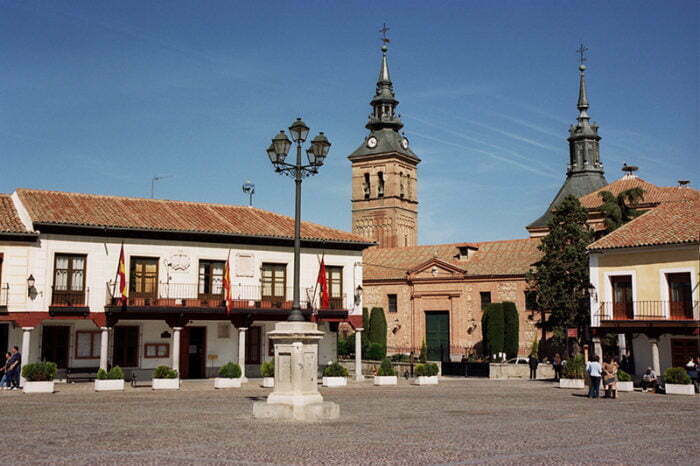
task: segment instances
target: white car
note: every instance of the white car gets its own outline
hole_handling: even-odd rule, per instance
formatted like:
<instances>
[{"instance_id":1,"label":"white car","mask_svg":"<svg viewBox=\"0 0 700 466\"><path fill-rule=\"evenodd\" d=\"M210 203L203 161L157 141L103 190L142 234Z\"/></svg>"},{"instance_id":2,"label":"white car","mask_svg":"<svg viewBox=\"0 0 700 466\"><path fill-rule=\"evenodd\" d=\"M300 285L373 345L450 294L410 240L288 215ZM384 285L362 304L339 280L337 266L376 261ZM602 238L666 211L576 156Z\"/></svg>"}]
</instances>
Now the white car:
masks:
<instances>
[{"instance_id":1,"label":"white car","mask_svg":"<svg viewBox=\"0 0 700 466\"><path fill-rule=\"evenodd\" d=\"M517 358L513 358L506 361L506 363L511 364L528 364L529 362L528 358L524 357L515 357Z\"/></svg>"}]
</instances>

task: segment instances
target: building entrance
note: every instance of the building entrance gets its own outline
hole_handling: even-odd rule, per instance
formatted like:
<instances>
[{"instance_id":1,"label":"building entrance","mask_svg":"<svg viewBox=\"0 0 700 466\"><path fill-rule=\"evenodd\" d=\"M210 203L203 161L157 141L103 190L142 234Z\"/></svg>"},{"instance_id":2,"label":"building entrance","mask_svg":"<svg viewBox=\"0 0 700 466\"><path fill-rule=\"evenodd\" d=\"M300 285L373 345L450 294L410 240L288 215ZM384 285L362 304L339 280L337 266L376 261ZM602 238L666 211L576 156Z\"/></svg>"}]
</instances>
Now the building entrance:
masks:
<instances>
[{"instance_id":1,"label":"building entrance","mask_svg":"<svg viewBox=\"0 0 700 466\"><path fill-rule=\"evenodd\" d=\"M426 313L426 335L427 359L433 361L449 361L449 344L450 340L449 323L449 313L446 311L431 311Z\"/></svg>"}]
</instances>

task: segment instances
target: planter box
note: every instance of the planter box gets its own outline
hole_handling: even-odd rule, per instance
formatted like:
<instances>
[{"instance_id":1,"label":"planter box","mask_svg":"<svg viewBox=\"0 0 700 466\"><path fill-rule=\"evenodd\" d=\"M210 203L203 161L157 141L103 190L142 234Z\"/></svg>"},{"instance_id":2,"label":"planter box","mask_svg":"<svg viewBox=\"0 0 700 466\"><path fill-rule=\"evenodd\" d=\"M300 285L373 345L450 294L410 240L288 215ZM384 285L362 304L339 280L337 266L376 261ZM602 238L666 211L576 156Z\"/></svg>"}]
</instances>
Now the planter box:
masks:
<instances>
[{"instance_id":1,"label":"planter box","mask_svg":"<svg viewBox=\"0 0 700 466\"><path fill-rule=\"evenodd\" d=\"M325 387L335 387L346 386L347 384L347 378L345 377L323 377L322 380L322 385Z\"/></svg>"},{"instance_id":2,"label":"planter box","mask_svg":"<svg viewBox=\"0 0 700 466\"><path fill-rule=\"evenodd\" d=\"M634 391L634 386L632 381L626 381L622 382L618 381L617 384L617 391L624 392L630 392Z\"/></svg>"},{"instance_id":3,"label":"planter box","mask_svg":"<svg viewBox=\"0 0 700 466\"><path fill-rule=\"evenodd\" d=\"M584 379L572 379L560 378L560 388L569 389L584 389L585 387Z\"/></svg>"},{"instance_id":4,"label":"planter box","mask_svg":"<svg viewBox=\"0 0 700 466\"><path fill-rule=\"evenodd\" d=\"M241 378L224 378L218 377L214 379L214 389L237 388L241 388Z\"/></svg>"},{"instance_id":5,"label":"planter box","mask_svg":"<svg viewBox=\"0 0 700 466\"><path fill-rule=\"evenodd\" d=\"M414 379L413 385L437 385L438 383L438 376L419 376Z\"/></svg>"},{"instance_id":6,"label":"planter box","mask_svg":"<svg viewBox=\"0 0 700 466\"><path fill-rule=\"evenodd\" d=\"M25 381L23 387L23 393L54 393L54 381L37 381L35 382Z\"/></svg>"},{"instance_id":7,"label":"planter box","mask_svg":"<svg viewBox=\"0 0 700 466\"><path fill-rule=\"evenodd\" d=\"M180 382L179 378L152 378L152 389L157 390L176 390L180 388Z\"/></svg>"},{"instance_id":8,"label":"planter box","mask_svg":"<svg viewBox=\"0 0 700 466\"><path fill-rule=\"evenodd\" d=\"M95 379L95 391L124 391L124 379L103 379L105 380Z\"/></svg>"},{"instance_id":9,"label":"planter box","mask_svg":"<svg viewBox=\"0 0 700 466\"><path fill-rule=\"evenodd\" d=\"M666 383L665 388L666 394L682 395L686 395L693 396L695 393L695 389L693 384L672 384Z\"/></svg>"},{"instance_id":10,"label":"planter box","mask_svg":"<svg viewBox=\"0 0 700 466\"><path fill-rule=\"evenodd\" d=\"M397 385L397 376L374 376L374 385L380 386L381 385Z\"/></svg>"},{"instance_id":11,"label":"planter box","mask_svg":"<svg viewBox=\"0 0 700 466\"><path fill-rule=\"evenodd\" d=\"M262 387L267 388L274 388L274 377L263 377L262 382Z\"/></svg>"}]
</instances>

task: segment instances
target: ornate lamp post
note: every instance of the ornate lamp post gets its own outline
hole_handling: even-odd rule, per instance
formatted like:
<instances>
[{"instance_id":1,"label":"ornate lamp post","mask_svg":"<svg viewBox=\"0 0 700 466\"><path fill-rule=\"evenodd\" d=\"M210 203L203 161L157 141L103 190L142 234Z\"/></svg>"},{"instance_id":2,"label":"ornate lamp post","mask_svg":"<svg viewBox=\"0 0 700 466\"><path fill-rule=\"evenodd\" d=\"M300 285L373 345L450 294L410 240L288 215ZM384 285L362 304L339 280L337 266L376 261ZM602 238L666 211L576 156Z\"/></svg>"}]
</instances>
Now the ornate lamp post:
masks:
<instances>
[{"instance_id":1,"label":"ornate lamp post","mask_svg":"<svg viewBox=\"0 0 700 466\"><path fill-rule=\"evenodd\" d=\"M267 150L267 154L277 172L294 178L295 184L294 284L293 307L286 322L278 322L273 331L268 332L268 336L274 345L275 369L275 383L273 392L268 396L266 401L256 401L253 405L253 414L254 418L273 419L288 419L312 421L326 419L334 419L339 417L339 406L332 402L325 402L318 390L317 383L318 359L318 343L323 337L324 333L319 330L316 323L306 322L301 311L300 300L301 187L303 178L318 173L318 168L322 166L331 145L322 132L314 138L307 152L308 164L302 164L302 145L307 139L309 129L299 117L288 129L293 140L289 139L283 130L272 139L272 143ZM284 162L293 141L296 145L296 161L292 164Z\"/></svg>"},{"instance_id":2,"label":"ornate lamp post","mask_svg":"<svg viewBox=\"0 0 700 466\"><path fill-rule=\"evenodd\" d=\"M301 184L304 177L315 175L323 164L331 145L322 131L313 139L307 152L308 164L304 165L302 161L302 145L306 140L310 130L300 117L288 128L293 141L290 141L283 129L272 139L272 143L267 150L267 154L277 173L282 173L295 179L295 221L294 254L293 303L292 311L288 317L288 321L300 322L305 320L301 312L300 299L300 268L301 214ZM296 143L296 161L292 164L284 162L291 146L292 142Z\"/></svg>"}]
</instances>

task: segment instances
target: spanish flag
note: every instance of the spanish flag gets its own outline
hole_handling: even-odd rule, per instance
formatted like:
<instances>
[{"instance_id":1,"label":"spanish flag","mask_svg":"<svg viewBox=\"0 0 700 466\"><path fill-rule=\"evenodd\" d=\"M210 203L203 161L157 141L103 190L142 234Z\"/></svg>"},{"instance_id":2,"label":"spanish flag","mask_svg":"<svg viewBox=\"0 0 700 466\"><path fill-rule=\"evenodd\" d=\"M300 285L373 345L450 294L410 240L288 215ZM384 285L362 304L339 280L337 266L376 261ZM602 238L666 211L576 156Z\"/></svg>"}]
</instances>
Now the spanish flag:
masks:
<instances>
[{"instance_id":1,"label":"spanish flag","mask_svg":"<svg viewBox=\"0 0 700 466\"><path fill-rule=\"evenodd\" d=\"M117 273L119 288L120 297L119 302L120 306L124 306L127 304L128 292L126 282L126 271L125 260L124 245L122 242L119 260Z\"/></svg>"},{"instance_id":2,"label":"spanish flag","mask_svg":"<svg viewBox=\"0 0 700 466\"><path fill-rule=\"evenodd\" d=\"M317 283L320 287L320 309L329 309L329 294L324 257L321 260L319 271L317 278Z\"/></svg>"},{"instance_id":3,"label":"spanish flag","mask_svg":"<svg viewBox=\"0 0 700 466\"><path fill-rule=\"evenodd\" d=\"M233 305L232 295L231 288L230 265L230 249L229 254L225 264L223 281L223 285L225 296L225 303L227 312L231 312Z\"/></svg>"}]
</instances>

